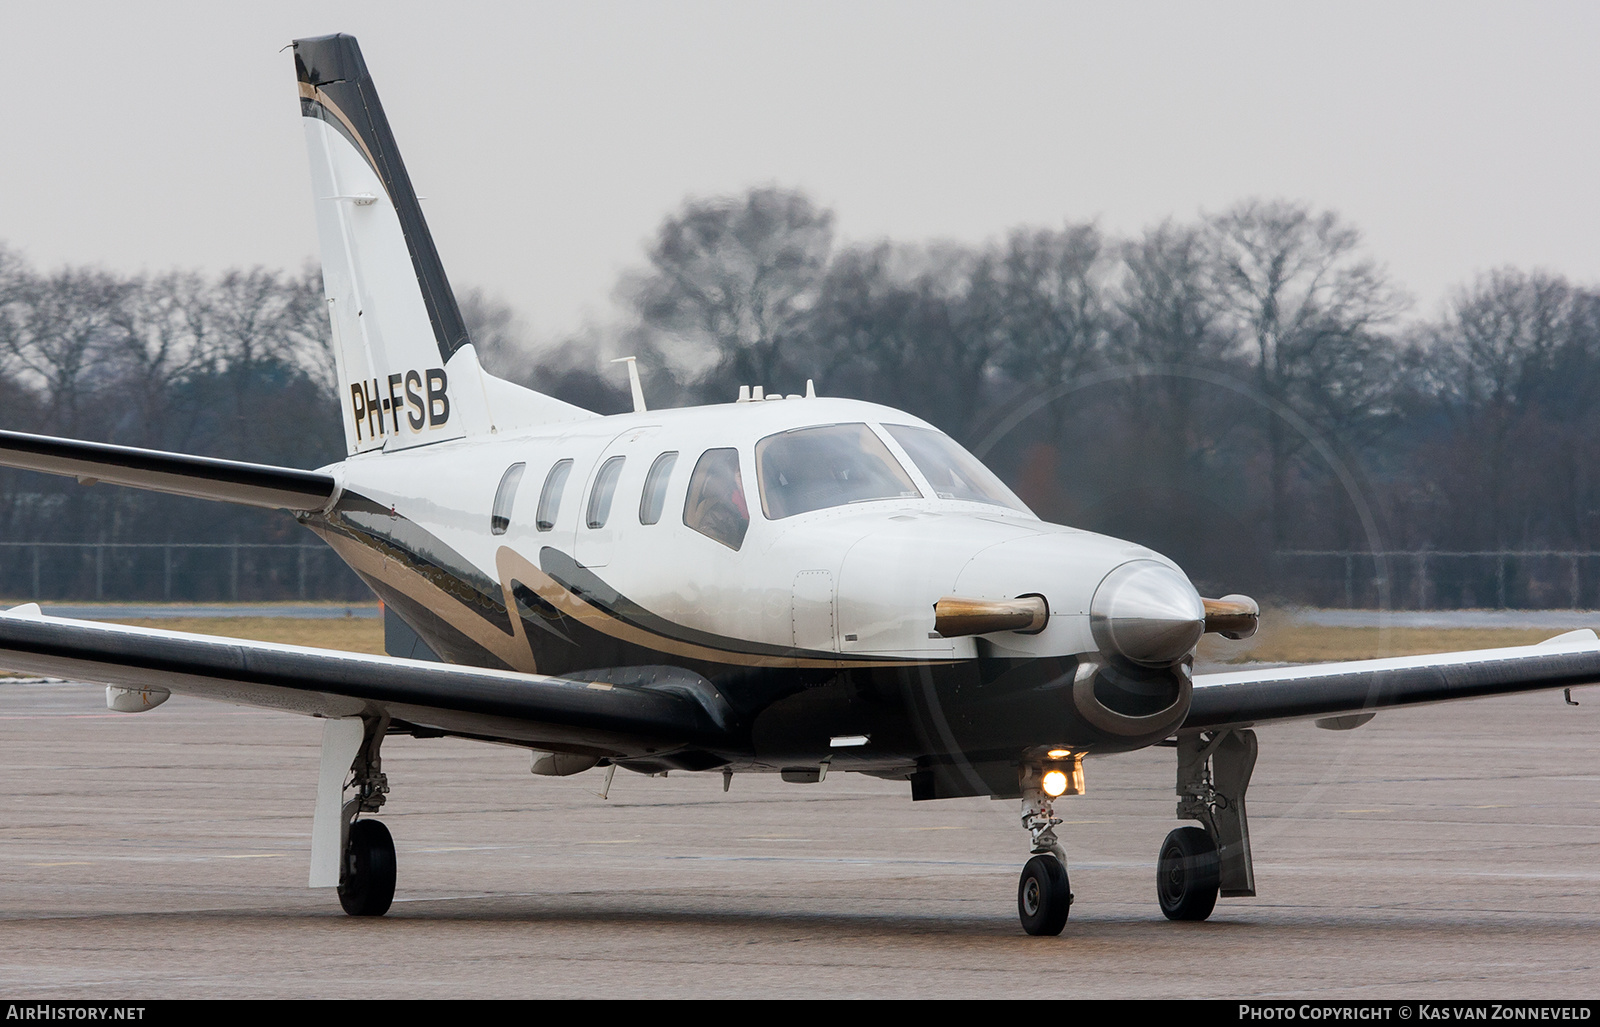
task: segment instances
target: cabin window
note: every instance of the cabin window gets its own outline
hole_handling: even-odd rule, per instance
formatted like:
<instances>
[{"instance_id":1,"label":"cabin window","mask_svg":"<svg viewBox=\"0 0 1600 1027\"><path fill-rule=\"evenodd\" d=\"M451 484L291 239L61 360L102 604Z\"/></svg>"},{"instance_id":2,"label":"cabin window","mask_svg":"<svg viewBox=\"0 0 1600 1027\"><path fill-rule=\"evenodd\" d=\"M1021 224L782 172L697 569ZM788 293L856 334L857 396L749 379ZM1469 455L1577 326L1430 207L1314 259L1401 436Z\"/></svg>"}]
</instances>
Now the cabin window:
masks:
<instances>
[{"instance_id":1,"label":"cabin window","mask_svg":"<svg viewBox=\"0 0 1600 1027\"><path fill-rule=\"evenodd\" d=\"M511 466L504 474L497 489L492 509L491 522L491 534L502 535L508 530L516 492L526 467L525 463L518 463Z\"/></svg>"},{"instance_id":2,"label":"cabin window","mask_svg":"<svg viewBox=\"0 0 1600 1027\"><path fill-rule=\"evenodd\" d=\"M879 437L862 422L799 429L763 438L755 448L759 489L763 510L768 519L779 519L815 510L875 500L922 497L919 490Z\"/></svg>"},{"instance_id":3,"label":"cabin window","mask_svg":"<svg viewBox=\"0 0 1600 1027\"><path fill-rule=\"evenodd\" d=\"M589 528L596 529L604 527L608 519L617 483L621 474L625 458L621 456L616 456L607 460L602 466L592 487L587 510L586 523Z\"/></svg>"},{"instance_id":4,"label":"cabin window","mask_svg":"<svg viewBox=\"0 0 1600 1027\"><path fill-rule=\"evenodd\" d=\"M735 550L741 548L749 523L748 503L745 496L737 449L726 448L707 451L698 461L689 482L683 518L685 525Z\"/></svg>"},{"instance_id":5,"label":"cabin window","mask_svg":"<svg viewBox=\"0 0 1600 1027\"><path fill-rule=\"evenodd\" d=\"M678 456L677 451L660 454L653 463L646 477L640 504L639 514L640 524L651 525L658 523L664 509L667 487Z\"/></svg>"},{"instance_id":6,"label":"cabin window","mask_svg":"<svg viewBox=\"0 0 1600 1027\"><path fill-rule=\"evenodd\" d=\"M563 459L553 466L547 477L542 489L536 516L536 526L538 531L544 532L552 530L555 526L565 485L573 465L572 459Z\"/></svg>"},{"instance_id":7,"label":"cabin window","mask_svg":"<svg viewBox=\"0 0 1600 1027\"><path fill-rule=\"evenodd\" d=\"M1030 512L1022 501L976 458L947 436L935 430L902 425L884 424L884 428L904 449L935 490L937 498L973 501L1006 507L1025 513Z\"/></svg>"}]
</instances>

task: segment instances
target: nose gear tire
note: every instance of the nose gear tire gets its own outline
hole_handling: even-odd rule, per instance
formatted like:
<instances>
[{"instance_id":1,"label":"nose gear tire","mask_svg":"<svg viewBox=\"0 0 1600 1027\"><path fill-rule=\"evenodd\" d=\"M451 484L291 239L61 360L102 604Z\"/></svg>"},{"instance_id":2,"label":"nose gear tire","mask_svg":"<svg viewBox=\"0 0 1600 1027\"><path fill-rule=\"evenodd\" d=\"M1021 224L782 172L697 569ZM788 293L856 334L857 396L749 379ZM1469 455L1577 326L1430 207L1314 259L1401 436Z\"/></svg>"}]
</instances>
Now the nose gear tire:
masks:
<instances>
[{"instance_id":1,"label":"nose gear tire","mask_svg":"<svg viewBox=\"0 0 1600 1027\"><path fill-rule=\"evenodd\" d=\"M1036 855L1024 866L1019 883L1018 902L1019 917L1027 934L1038 936L1055 936L1061 933L1067 921L1072 900L1066 867L1054 855Z\"/></svg>"}]
</instances>

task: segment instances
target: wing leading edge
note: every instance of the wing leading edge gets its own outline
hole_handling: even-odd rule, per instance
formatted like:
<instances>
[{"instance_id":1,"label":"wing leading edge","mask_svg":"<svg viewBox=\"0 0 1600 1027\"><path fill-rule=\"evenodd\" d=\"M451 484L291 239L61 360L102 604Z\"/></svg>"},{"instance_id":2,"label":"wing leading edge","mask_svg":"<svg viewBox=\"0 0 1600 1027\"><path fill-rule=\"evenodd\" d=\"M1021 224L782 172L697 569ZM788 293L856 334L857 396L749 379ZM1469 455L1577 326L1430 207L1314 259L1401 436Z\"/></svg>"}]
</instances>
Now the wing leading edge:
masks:
<instances>
[{"instance_id":1,"label":"wing leading edge","mask_svg":"<svg viewBox=\"0 0 1600 1027\"><path fill-rule=\"evenodd\" d=\"M0 431L0 465L78 478L84 484L103 482L191 497L299 512L314 512L326 509L338 495L337 479L325 473L6 431Z\"/></svg>"},{"instance_id":2,"label":"wing leading edge","mask_svg":"<svg viewBox=\"0 0 1600 1027\"><path fill-rule=\"evenodd\" d=\"M656 756L687 749L724 750L731 740L717 695L702 678L673 668L630 668L602 681L552 677L40 616L34 606L0 614L0 667L136 689L151 689L331 718L387 714L395 721L427 734L449 734L615 758Z\"/></svg>"},{"instance_id":3,"label":"wing leading edge","mask_svg":"<svg viewBox=\"0 0 1600 1027\"><path fill-rule=\"evenodd\" d=\"M1537 690L1557 689L1600 684L1600 641L1591 630L1567 634L1537 645L1243 672L1196 675L1191 710L1180 730L1219 729L1279 720L1371 713L1382 709Z\"/></svg>"}]
</instances>

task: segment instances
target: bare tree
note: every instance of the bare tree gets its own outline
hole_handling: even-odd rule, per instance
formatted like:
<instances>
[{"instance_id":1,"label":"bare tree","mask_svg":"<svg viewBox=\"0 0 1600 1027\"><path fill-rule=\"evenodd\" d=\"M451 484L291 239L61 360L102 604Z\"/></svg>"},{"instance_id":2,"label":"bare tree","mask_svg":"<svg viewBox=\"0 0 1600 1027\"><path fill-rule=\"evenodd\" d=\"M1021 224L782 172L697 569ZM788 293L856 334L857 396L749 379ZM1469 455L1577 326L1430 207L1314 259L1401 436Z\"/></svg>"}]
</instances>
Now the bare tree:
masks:
<instances>
[{"instance_id":1,"label":"bare tree","mask_svg":"<svg viewBox=\"0 0 1600 1027\"><path fill-rule=\"evenodd\" d=\"M785 348L799 338L817 297L832 247L833 217L800 192L763 187L741 197L692 200L664 221L648 251L649 271L624 283L621 291L644 325L690 346L710 349L715 361L711 376L723 390L738 384L760 384L777 389L787 368Z\"/></svg>"},{"instance_id":2,"label":"bare tree","mask_svg":"<svg viewBox=\"0 0 1600 1027\"><path fill-rule=\"evenodd\" d=\"M960 246L896 246L885 243L843 251L832 262L817 303L811 330L823 391L886 402L921 416L961 439L973 426L987 375L995 362L1003 337L1000 326L1003 311L992 258Z\"/></svg>"},{"instance_id":3,"label":"bare tree","mask_svg":"<svg viewBox=\"0 0 1600 1027\"><path fill-rule=\"evenodd\" d=\"M1448 436L1435 435L1417 475L1451 498L1438 512L1435 528L1459 539L1458 545L1505 547L1556 542L1570 546L1600 533L1600 501L1591 467L1600 454L1594 440L1598 424L1592 401L1600 373L1600 297L1550 273L1498 269L1457 292L1442 319L1427 330L1427 346L1434 371L1430 380L1452 427Z\"/></svg>"},{"instance_id":4,"label":"bare tree","mask_svg":"<svg viewBox=\"0 0 1600 1027\"><path fill-rule=\"evenodd\" d=\"M999 326L1002 334L1000 362L1015 379L1053 387L1082 373L1101 359L1109 328L1108 281L1116 266L1115 253L1094 224L1080 224L1059 229L1017 229L1011 232L998 256L980 262L974 273L973 294L984 293L983 277L994 276L1001 312Z\"/></svg>"},{"instance_id":5,"label":"bare tree","mask_svg":"<svg viewBox=\"0 0 1600 1027\"><path fill-rule=\"evenodd\" d=\"M1377 264L1359 254L1360 233L1330 212L1314 213L1302 203L1251 200L1209 220L1214 283L1224 311L1252 353L1257 387L1268 403L1282 403L1316 419L1331 432L1347 432L1382 414L1383 355L1391 350L1383 331L1408 304ZM1262 413L1269 458L1269 536L1275 549L1284 546L1290 460L1305 443L1270 408Z\"/></svg>"},{"instance_id":6,"label":"bare tree","mask_svg":"<svg viewBox=\"0 0 1600 1027\"><path fill-rule=\"evenodd\" d=\"M111 429L111 441L158 448L180 444L189 433L173 422L182 404L175 400L179 388L205 361L209 348L210 283L195 273L173 272L158 276L133 279L124 300L113 316L117 330L106 354L106 371L115 380L120 415Z\"/></svg>"},{"instance_id":7,"label":"bare tree","mask_svg":"<svg viewBox=\"0 0 1600 1027\"><path fill-rule=\"evenodd\" d=\"M309 262L295 275L286 276L284 283L287 296L284 323L290 347L298 363L326 393L330 403L338 404L338 370L329 315L320 266Z\"/></svg>"},{"instance_id":8,"label":"bare tree","mask_svg":"<svg viewBox=\"0 0 1600 1027\"><path fill-rule=\"evenodd\" d=\"M485 369L498 377L527 384L535 362L528 343L525 323L504 299L474 287L464 290L459 296L459 307L470 338Z\"/></svg>"},{"instance_id":9,"label":"bare tree","mask_svg":"<svg viewBox=\"0 0 1600 1027\"><path fill-rule=\"evenodd\" d=\"M1178 225L1168 220L1121 246L1123 272L1115 304L1114 354L1122 362L1154 369L1154 373L1135 375L1125 384L1133 429L1142 436L1141 450L1151 456L1158 479L1180 489L1193 489L1198 460L1226 424L1202 424L1194 413L1201 394L1216 398L1214 389L1184 375L1182 368L1227 373L1237 369L1236 335L1226 320L1213 283L1211 253L1201 227Z\"/></svg>"},{"instance_id":10,"label":"bare tree","mask_svg":"<svg viewBox=\"0 0 1600 1027\"><path fill-rule=\"evenodd\" d=\"M65 268L47 276L25 275L15 281L0 340L17 369L36 378L43 392L52 430L68 434L82 434L85 399L93 391L96 369L117 343L122 307L133 286L102 270Z\"/></svg>"}]
</instances>

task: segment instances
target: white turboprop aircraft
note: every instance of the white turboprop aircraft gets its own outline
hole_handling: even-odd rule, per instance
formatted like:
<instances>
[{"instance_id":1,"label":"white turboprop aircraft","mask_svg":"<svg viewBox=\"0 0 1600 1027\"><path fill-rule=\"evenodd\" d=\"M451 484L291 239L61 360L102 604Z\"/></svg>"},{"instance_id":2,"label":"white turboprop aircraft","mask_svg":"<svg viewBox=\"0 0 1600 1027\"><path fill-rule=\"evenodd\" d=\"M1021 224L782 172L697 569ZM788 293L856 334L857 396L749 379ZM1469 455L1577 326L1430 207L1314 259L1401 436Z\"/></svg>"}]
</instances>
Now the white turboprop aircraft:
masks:
<instances>
[{"instance_id":1,"label":"white turboprop aircraft","mask_svg":"<svg viewBox=\"0 0 1600 1027\"><path fill-rule=\"evenodd\" d=\"M330 544L409 629L402 653L380 657L59 619L28 605L0 614L0 664L107 684L111 709L145 711L175 692L326 718L312 841L311 886L335 887L347 913L383 915L396 887L395 845L376 813L389 789L378 758L386 735L456 736L528 747L536 774L566 775L599 766L644 771L776 772L797 783L848 770L908 782L913 800L982 795L1020 799L1033 850L1019 880L1018 913L1029 934L1059 934L1072 901L1052 800L1083 790L1083 758L1163 744L1176 748L1178 816L1199 823L1172 831L1158 853L1158 899L1169 919L1205 920L1218 897L1255 894L1244 798L1258 750L1253 725L1304 717L1330 728L1357 727L1381 708L1600 682L1600 639L1583 630L1537 646L1289 669L1193 676L1193 650L1205 631L1243 638L1256 629L1257 605L1242 596L1204 601L1173 561L1136 544L1040 521L981 463L930 424L883 405L743 389L733 404L648 411L634 376L634 413L603 417L490 376L481 369L355 39L341 34L293 44L350 457L314 472L0 432L0 465L287 511Z\"/></svg>"}]
</instances>

